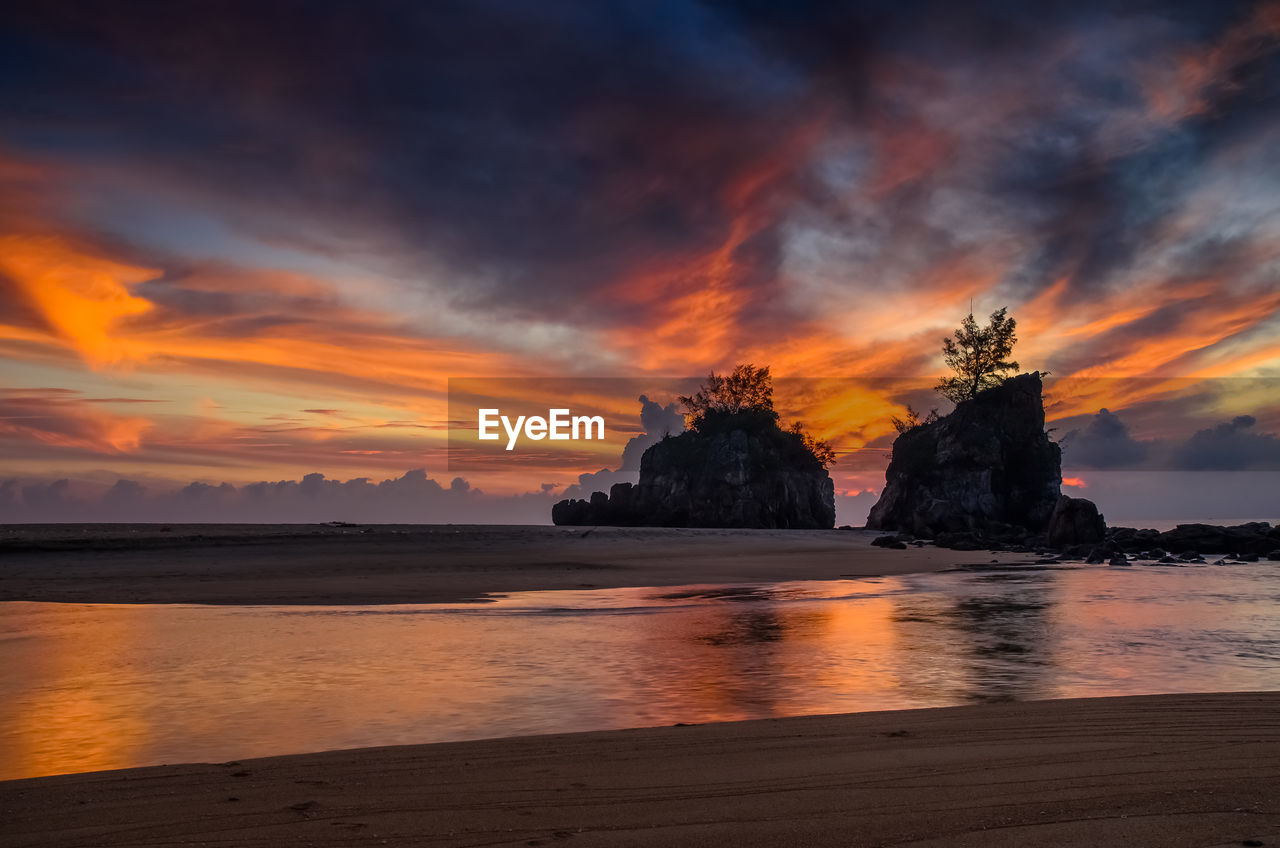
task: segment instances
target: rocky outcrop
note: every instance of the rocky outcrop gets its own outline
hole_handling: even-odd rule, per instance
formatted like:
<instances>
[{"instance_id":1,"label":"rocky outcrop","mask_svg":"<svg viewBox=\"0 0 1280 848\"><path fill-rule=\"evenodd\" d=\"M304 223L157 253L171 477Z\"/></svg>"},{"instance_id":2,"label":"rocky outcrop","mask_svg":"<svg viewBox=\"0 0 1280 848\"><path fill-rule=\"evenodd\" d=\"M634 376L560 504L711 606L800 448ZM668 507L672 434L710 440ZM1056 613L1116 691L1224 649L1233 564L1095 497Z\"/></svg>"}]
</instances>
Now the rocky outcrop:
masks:
<instances>
[{"instance_id":1,"label":"rocky outcrop","mask_svg":"<svg viewBox=\"0 0 1280 848\"><path fill-rule=\"evenodd\" d=\"M1243 558L1269 556L1280 544L1280 527L1273 527L1269 522L1252 522L1244 524L1229 526L1212 525L1196 523L1179 525L1168 531L1122 527L1111 528L1107 535L1108 544L1119 550L1135 554L1171 553L1180 555L1189 553L1233 555Z\"/></svg>"},{"instance_id":2,"label":"rocky outcrop","mask_svg":"<svg viewBox=\"0 0 1280 848\"><path fill-rule=\"evenodd\" d=\"M941 541L945 537L1009 539L1046 533L1060 499L1061 451L1045 434L1041 377L1033 373L1020 375L959 404L951 414L902 433L895 442L884 488L866 523L869 529L895 530Z\"/></svg>"},{"instance_id":3,"label":"rocky outcrop","mask_svg":"<svg viewBox=\"0 0 1280 848\"><path fill-rule=\"evenodd\" d=\"M608 495L596 491L589 500L564 500L553 506L552 519L556 525L594 525L771 528L833 528L835 517L833 482L825 469L808 452L799 438L769 421L766 426L732 427L710 434L689 431L663 440L647 449L641 459L639 484L615 484Z\"/></svg>"},{"instance_id":4,"label":"rocky outcrop","mask_svg":"<svg viewBox=\"0 0 1280 848\"><path fill-rule=\"evenodd\" d=\"M1049 546L1060 550L1069 546L1101 543L1106 535L1106 527L1104 519L1093 502L1086 499L1069 497L1065 495L1061 495L1048 523L1047 533Z\"/></svg>"}]
</instances>

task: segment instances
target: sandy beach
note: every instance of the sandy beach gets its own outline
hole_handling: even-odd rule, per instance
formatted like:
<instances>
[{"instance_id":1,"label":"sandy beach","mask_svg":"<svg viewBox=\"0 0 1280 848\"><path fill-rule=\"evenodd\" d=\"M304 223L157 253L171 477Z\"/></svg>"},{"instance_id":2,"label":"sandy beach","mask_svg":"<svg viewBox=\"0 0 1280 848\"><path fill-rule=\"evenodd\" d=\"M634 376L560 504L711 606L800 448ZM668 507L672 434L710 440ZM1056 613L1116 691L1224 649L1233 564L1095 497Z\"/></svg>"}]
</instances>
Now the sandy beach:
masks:
<instances>
[{"instance_id":1,"label":"sandy beach","mask_svg":"<svg viewBox=\"0 0 1280 848\"><path fill-rule=\"evenodd\" d=\"M960 564L1027 561L1027 555L958 552L930 547L889 550L870 545L878 533L865 531L714 530L647 528L565 528L532 526L126 525L11 525L0 530L0 599L90 603L333 604L437 603L482 599L486 594L516 591L830 579L937 570Z\"/></svg>"},{"instance_id":2,"label":"sandy beach","mask_svg":"<svg viewBox=\"0 0 1280 848\"><path fill-rule=\"evenodd\" d=\"M771 720L334 752L215 764L178 765L0 782L5 846L235 845L594 846L740 845L815 846L1187 846L1267 845L1280 843L1280 693L1140 697L1036 702Z\"/></svg>"}]
</instances>

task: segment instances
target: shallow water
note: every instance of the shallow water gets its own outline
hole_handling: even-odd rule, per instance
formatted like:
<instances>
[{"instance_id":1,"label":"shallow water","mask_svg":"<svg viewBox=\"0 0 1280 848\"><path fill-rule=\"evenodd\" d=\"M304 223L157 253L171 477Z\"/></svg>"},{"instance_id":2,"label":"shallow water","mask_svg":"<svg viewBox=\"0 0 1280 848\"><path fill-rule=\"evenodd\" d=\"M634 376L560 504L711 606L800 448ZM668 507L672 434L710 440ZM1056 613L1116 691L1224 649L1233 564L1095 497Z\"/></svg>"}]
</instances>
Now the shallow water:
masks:
<instances>
[{"instance_id":1,"label":"shallow water","mask_svg":"<svg viewBox=\"0 0 1280 848\"><path fill-rule=\"evenodd\" d=\"M0 604L0 779L173 762L206 761L349 747L1008 700L1145 693L1280 690L1280 566L1261 563L1229 566L1025 567L826 582L517 593L483 605L348 607L221 607L182 605Z\"/></svg>"}]
</instances>

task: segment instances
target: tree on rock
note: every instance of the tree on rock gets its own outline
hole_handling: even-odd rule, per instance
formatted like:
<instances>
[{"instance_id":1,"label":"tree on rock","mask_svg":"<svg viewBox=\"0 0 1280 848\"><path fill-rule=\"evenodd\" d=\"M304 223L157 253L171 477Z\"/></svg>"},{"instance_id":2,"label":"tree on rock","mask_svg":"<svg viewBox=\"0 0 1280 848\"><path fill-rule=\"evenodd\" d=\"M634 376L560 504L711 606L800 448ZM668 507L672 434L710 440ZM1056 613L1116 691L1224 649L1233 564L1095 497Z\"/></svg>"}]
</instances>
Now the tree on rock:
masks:
<instances>
[{"instance_id":1,"label":"tree on rock","mask_svg":"<svg viewBox=\"0 0 1280 848\"><path fill-rule=\"evenodd\" d=\"M685 407L686 427L691 430L699 431L723 418L745 414L777 422L778 416L773 407L773 393L772 380L769 367L758 368L751 364L737 365L732 374L722 376L712 372L697 392L691 396L680 396L679 400Z\"/></svg>"},{"instance_id":2,"label":"tree on rock","mask_svg":"<svg viewBox=\"0 0 1280 848\"><path fill-rule=\"evenodd\" d=\"M556 525L595 525L692 527L833 528L835 519L834 483L826 468L836 459L830 444L809 435L799 422L784 429L773 406L773 383L768 369L743 364L724 376L713 374L691 395L682 397L689 429L676 435L669 435L645 449L639 460L639 483L615 483L608 493L594 492L589 501L565 499L553 505L552 520Z\"/></svg>"},{"instance_id":3,"label":"tree on rock","mask_svg":"<svg viewBox=\"0 0 1280 848\"><path fill-rule=\"evenodd\" d=\"M737 365L730 375L718 375L712 372L696 393L690 396L680 396L679 400L684 405L686 425L690 433L708 435L739 429L754 432L768 432L788 446L788 452L803 463L814 463L824 469L835 462L836 454L830 443L810 435L799 421L784 429L779 426L779 414L774 410L772 378L769 367L757 367L751 364Z\"/></svg>"},{"instance_id":4,"label":"tree on rock","mask_svg":"<svg viewBox=\"0 0 1280 848\"><path fill-rule=\"evenodd\" d=\"M1019 363L1008 359L1016 342L1016 321L1007 315L1007 308L1002 308L991 314L989 323L984 327L979 327L971 311L951 338L943 339L943 353L947 365L955 371L955 376L944 378L934 389L955 403L974 398L982 391L1003 384L1008 372L1018 371Z\"/></svg>"}]
</instances>

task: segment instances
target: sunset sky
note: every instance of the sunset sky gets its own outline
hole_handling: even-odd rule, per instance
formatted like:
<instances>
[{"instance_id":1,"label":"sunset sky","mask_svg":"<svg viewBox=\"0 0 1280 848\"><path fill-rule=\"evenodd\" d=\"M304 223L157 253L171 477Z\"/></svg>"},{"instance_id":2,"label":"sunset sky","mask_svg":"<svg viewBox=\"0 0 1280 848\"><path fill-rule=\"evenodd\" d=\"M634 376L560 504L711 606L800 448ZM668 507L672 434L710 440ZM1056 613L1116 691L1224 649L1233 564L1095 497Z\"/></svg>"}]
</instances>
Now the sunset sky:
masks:
<instances>
[{"instance_id":1,"label":"sunset sky","mask_svg":"<svg viewBox=\"0 0 1280 848\"><path fill-rule=\"evenodd\" d=\"M242 517L248 483L262 499L331 497L326 508L279 516L370 520L395 502L399 520L549 520L550 501L591 487L579 474L621 469L621 444L670 414L663 396L643 412L634 385L757 363L788 379L834 386L783 409L842 449L833 474L846 503L873 501L893 432L888 419L943 373L939 341L972 308L981 316L1005 305L1020 325L1016 359L1061 381L1049 404L1072 482L1095 494L1110 474L1175 474L1178 488L1213 492L1187 475L1237 474L1236 491L1276 492L1280 457L1280 3L844 3L591 2L271 3L17 2L0 31L0 504L15 520L50 520L72 500L93 500L97 517ZM446 460L449 378L629 378L601 402L629 426L605 452L534 469L451 471ZM1276 497L1243 517L1280 517Z\"/></svg>"}]
</instances>

